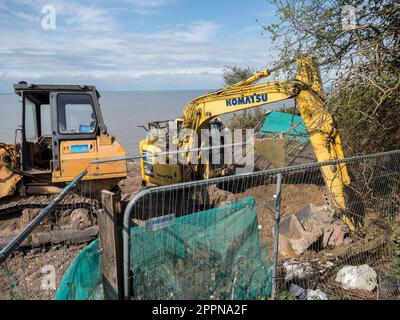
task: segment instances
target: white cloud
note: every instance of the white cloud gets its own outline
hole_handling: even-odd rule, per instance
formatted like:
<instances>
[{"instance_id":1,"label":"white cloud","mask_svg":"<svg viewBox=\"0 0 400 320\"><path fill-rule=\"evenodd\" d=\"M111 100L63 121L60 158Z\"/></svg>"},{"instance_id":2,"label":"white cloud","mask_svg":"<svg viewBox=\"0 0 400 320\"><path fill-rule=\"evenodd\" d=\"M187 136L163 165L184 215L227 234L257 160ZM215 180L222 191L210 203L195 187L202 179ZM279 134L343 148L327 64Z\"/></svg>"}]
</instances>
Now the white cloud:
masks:
<instances>
[{"instance_id":1,"label":"white cloud","mask_svg":"<svg viewBox=\"0 0 400 320\"><path fill-rule=\"evenodd\" d=\"M107 32L112 31L117 29L117 23L115 23L113 18L110 15L110 11L102 8L92 7L77 6L75 10L76 13L74 15L70 15L66 20L66 28L84 31L87 32Z\"/></svg>"},{"instance_id":2,"label":"white cloud","mask_svg":"<svg viewBox=\"0 0 400 320\"><path fill-rule=\"evenodd\" d=\"M223 41L218 35L221 27L213 21L195 21L186 25L180 24L159 26L155 25L153 31L137 32L121 28L115 11L96 5L85 5L74 0L66 2L59 0L51 0L57 11L57 29L53 31L42 30L39 23L27 17L20 17L26 23L31 23L31 28L14 25L5 26L0 23L0 69L4 80L0 85L2 91L10 88L12 83L23 79L29 81L76 83L88 82L99 83L107 88L120 89L118 83L130 87L125 89L161 88L198 87L209 88L222 85L222 68L228 64L244 64L254 66L264 66L266 49L254 46L254 40L248 37L241 41L233 42ZM130 2L132 6L155 8L165 5L166 0L118 0ZM40 12L41 5L49 1L37 0L28 4ZM28 6L27 0L13 0L22 3Z\"/></svg>"},{"instance_id":3,"label":"white cloud","mask_svg":"<svg viewBox=\"0 0 400 320\"><path fill-rule=\"evenodd\" d=\"M37 15L33 15L24 13L20 11L11 10L7 11L16 17L21 18L21 19L26 20L30 22L36 22L40 21L40 17Z\"/></svg>"},{"instance_id":4,"label":"white cloud","mask_svg":"<svg viewBox=\"0 0 400 320\"><path fill-rule=\"evenodd\" d=\"M220 76L221 72L221 68L208 68L189 68L185 69L173 68L168 70L146 71L133 73L129 75L129 79L139 79L144 77L148 77L171 76L185 76L212 75L216 75Z\"/></svg>"},{"instance_id":5,"label":"white cloud","mask_svg":"<svg viewBox=\"0 0 400 320\"><path fill-rule=\"evenodd\" d=\"M200 21L194 22L188 26L181 25L175 26L166 26L167 29L157 33L150 34L146 36L148 39L170 41L171 44L178 42L195 43L200 43L207 42L213 40L219 27L218 25L213 22L209 21Z\"/></svg>"}]
</instances>

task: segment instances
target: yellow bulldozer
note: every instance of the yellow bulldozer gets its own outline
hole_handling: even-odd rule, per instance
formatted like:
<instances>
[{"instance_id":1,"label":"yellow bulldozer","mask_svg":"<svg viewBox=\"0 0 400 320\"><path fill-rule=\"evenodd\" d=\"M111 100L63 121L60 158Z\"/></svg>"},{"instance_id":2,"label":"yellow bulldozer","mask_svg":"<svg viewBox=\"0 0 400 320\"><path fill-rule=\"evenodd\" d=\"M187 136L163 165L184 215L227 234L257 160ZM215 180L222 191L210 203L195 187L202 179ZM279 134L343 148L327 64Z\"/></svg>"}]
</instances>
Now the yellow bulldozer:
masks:
<instances>
[{"instance_id":1,"label":"yellow bulldozer","mask_svg":"<svg viewBox=\"0 0 400 320\"><path fill-rule=\"evenodd\" d=\"M341 159L344 157L341 141L332 116L326 110L323 98L323 86L318 66L315 60L311 56L299 55L297 59L297 77L292 81L277 81L258 83L258 81L271 75L271 70L266 69L239 83L199 97L188 103L183 112L183 117L172 121L177 129L179 138L165 143L165 138L170 132L165 135L149 134L147 138L140 142L141 164L142 179L144 184L163 185L217 177L223 174L223 164L216 166L209 163L201 163L202 150L197 152L197 161L194 165L192 149L196 149L202 129L210 130L221 127L217 117L226 114L263 106L288 99L294 98L307 130L315 156L318 162ZM322 172L326 185L335 204L339 209L345 211L346 205L344 190L350 183L349 175L345 164L322 167ZM168 130L167 121L149 123L148 131ZM178 163L171 161L175 151L185 158L183 162ZM159 161L158 155L170 152L165 161ZM192 135L179 135L184 129L191 129ZM352 223L344 217L347 224L354 230Z\"/></svg>"},{"instance_id":2,"label":"yellow bulldozer","mask_svg":"<svg viewBox=\"0 0 400 320\"><path fill-rule=\"evenodd\" d=\"M125 150L108 132L102 116L99 101L100 95L94 86L82 85L56 85L28 84L24 81L14 85L15 93L21 98L22 110L22 126L16 130L14 144L0 143L0 198L18 194L22 195L33 194L47 194L56 193L79 174L88 167L88 173L84 180L99 184L109 189L127 176L127 168L126 161L88 166L94 160L126 156Z\"/></svg>"}]
</instances>

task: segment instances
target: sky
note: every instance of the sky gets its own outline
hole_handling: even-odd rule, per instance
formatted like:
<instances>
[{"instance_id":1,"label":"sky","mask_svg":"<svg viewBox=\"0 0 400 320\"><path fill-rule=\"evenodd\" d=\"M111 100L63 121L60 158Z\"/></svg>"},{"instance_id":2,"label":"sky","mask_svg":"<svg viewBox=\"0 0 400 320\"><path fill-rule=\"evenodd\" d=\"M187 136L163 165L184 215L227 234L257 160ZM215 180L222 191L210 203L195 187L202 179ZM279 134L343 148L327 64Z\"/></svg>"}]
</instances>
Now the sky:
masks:
<instances>
[{"instance_id":1,"label":"sky","mask_svg":"<svg viewBox=\"0 0 400 320\"><path fill-rule=\"evenodd\" d=\"M24 80L30 83L54 83L93 84L103 91L206 89L218 88L223 85L222 72L225 65L251 66L258 69L268 66L274 53L269 50L270 40L263 33L262 25L276 21L273 7L265 0L116 0L112 1L98 0L0 0L0 92L11 92L13 83ZM48 5L55 9L55 28L49 29L49 9L41 10Z\"/></svg>"}]
</instances>

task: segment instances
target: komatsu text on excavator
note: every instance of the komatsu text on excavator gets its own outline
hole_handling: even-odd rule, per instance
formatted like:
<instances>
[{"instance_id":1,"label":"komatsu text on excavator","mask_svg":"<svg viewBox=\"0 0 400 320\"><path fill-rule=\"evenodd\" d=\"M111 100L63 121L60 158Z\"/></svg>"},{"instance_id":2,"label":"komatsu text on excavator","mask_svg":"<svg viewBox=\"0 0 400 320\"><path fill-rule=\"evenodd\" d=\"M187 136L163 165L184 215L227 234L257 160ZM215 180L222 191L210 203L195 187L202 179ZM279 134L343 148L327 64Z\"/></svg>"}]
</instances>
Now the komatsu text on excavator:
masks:
<instances>
[{"instance_id":1,"label":"komatsu text on excavator","mask_svg":"<svg viewBox=\"0 0 400 320\"><path fill-rule=\"evenodd\" d=\"M108 134L103 119L99 103L99 94L94 86L28 84L24 81L14 85L15 93L21 97L22 109L22 126L15 131L15 144L0 143L0 198L18 193L29 194L46 194L58 192L62 186L71 181L85 169L89 166L88 175L83 179L94 181L108 187L116 185L119 180L127 177L127 169L125 160L116 163L88 166L93 160L100 159L125 156L125 150L112 136Z\"/></svg>"},{"instance_id":2,"label":"komatsu text on excavator","mask_svg":"<svg viewBox=\"0 0 400 320\"><path fill-rule=\"evenodd\" d=\"M325 109L323 97L323 87L319 70L316 61L311 57L300 54L297 58L297 77L292 81L275 81L256 84L258 80L270 76L271 71L267 69L257 73L245 80L236 84L194 99L184 109L182 119L175 119L178 131L185 129L191 129L194 134L200 136L202 128L215 128L219 124L214 120L221 115L266 105L288 99L294 98L307 130L311 144L318 162L340 159L344 158L341 141L332 116ZM221 167L208 164L191 164L193 153L188 151L195 148L194 136L186 136L182 139L174 142L174 146L167 144L165 149L165 141L153 135L140 142L142 178L145 184L166 185L192 180L203 179L220 176L222 172ZM331 166L326 166L321 169L326 185L335 204L344 211L346 206L344 192L345 187L351 183L345 164L339 164ZM170 150L188 150L186 163L172 163L168 159L160 164L155 155ZM154 128L160 130L165 128L165 122L157 122L149 124L149 129ZM197 152L199 158L202 152Z\"/></svg>"}]
</instances>

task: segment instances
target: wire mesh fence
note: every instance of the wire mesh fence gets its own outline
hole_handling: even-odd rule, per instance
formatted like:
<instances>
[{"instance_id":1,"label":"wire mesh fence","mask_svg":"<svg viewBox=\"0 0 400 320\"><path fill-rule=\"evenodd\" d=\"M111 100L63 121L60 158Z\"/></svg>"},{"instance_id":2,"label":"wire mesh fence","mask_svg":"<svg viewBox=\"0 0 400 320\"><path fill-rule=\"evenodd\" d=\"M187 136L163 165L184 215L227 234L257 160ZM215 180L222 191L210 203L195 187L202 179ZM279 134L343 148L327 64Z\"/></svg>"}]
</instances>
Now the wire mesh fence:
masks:
<instances>
[{"instance_id":1,"label":"wire mesh fence","mask_svg":"<svg viewBox=\"0 0 400 320\"><path fill-rule=\"evenodd\" d=\"M4 263L0 264L0 300L49 300L54 298L61 281L69 265L81 250L98 236L97 216L100 205L95 195L100 191L92 182L81 182L76 187L74 191L69 194L56 206L55 210L40 223L12 255L8 257ZM13 200L8 199L7 208L0 216L0 248L4 247L44 209L56 196L17 197Z\"/></svg>"},{"instance_id":2,"label":"wire mesh fence","mask_svg":"<svg viewBox=\"0 0 400 320\"><path fill-rule=\"evenodd\" d=\"M125 296L131 299L265 299L274 294L277 299L398 299L400 287L400 179L400 151L396 151L321 164L312 164L245 174L144 190L132 198L125 212L124 232ZM96 243L81 251L97 235L96 218L100 204L94 199L99 187L82 182L76 191L68 196L5 263L0 266L0 299L53 299L61 282L68 299L95 299L101 297L99 257L102 251ZM338 204L323 174L323 166L345 165L351 181L343 186L345 205ZM0 217L0 222L14 218L16 223L7 222L10 237L35 216L38 208L29 208ZM82 258L74 261L75 269L67 284L62 278L75 255ZM273 250L278 239L278 250ZM52 197L42 200L49 202Z\"/></svg>"},{"instance_id":3,"label":"wire mesh fence","mask_svg":"<svg viewBox=\"0 0 400 320\"><path fill-rule=\"evenodd\" d=\"M315 290L321 290L330 299L400 299L399 262L399 251L396 247L396 236L399 232L400 214L400 200L399 196L400 186L400 152L394 152L375 156L363 158L346 163L351 182L345 189L346 211L342 212L328 196L325 204L310 194L304 194L304 189L293 189L293 186L322 185L318 168L301 172L283 173L283 186L282 207L282 221L280 231L280 276L277 280L281 291L289 292L293 295L304 298L310 293L315 296ZM311 205L293 214L289 198L306 197L310 199ZM357 232L350 232L349 227L339 218L344 214L350 218L357 227Z\"/></svg>"},{"instance_id":4,"label":"wire mesh fence","mask_svg":"<svg viewBox=\"0 0 400 320\"><path fill-rule=\"evenodd\" d=\"M257 215L254 197L244 197L237 201L223 200L226 192L218 189L213 185L203 185L198 187L180 188L161 191L154 189L142 197L133 207L132 224L128 235L129 241L130 276L129 281L134 299L253 299L259 296L269 296L271 283L270 268L263 256L267 254L259 243ZM218 199L211 197L211 190Z\"/></svg>"},{"instance_id":5,"label":"wire mesh fence","mask_svg":"<svg viewBox=\"0 0 400 320\"><path fill-rule=\"evenodd\" d=\"M239 175L146 190L133 198L125 213L125 254L125 295L131 299L253 299L270 297L273 282L277 290L275 298L320 299L399 299L399 265L395 234L399 224L400 151L383 154L355 158L324 164L313 164ZM332 196L332 188L328 188L322 173L323 166L344 165L348 168L351 183L344 186L345 207L339 205ZM277 177L280 173L282 178L282 185L277 272L273 279L274 232L276 205Z\"/></svg>"}]
</instances>

